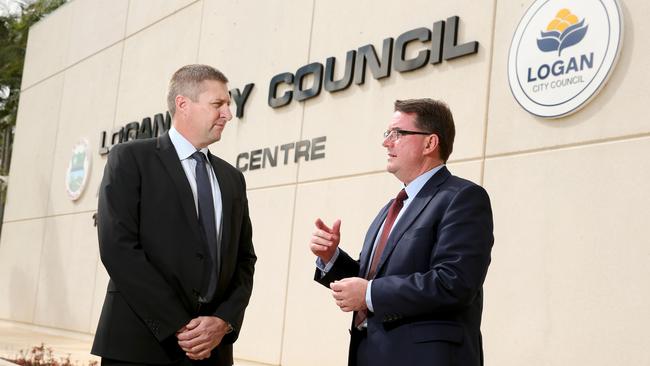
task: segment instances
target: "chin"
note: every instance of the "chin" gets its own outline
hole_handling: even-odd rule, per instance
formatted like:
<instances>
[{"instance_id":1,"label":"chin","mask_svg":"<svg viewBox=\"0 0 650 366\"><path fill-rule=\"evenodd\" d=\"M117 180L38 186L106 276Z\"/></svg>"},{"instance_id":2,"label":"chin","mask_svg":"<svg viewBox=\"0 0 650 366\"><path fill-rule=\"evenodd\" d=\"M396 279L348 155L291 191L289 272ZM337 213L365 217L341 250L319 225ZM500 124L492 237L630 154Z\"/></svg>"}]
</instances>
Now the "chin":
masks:
<instances>
[{"instance_id":1,"label":"chin","mask_svg":"<svg viewBox=\"0 0 650 366\"><path fill-rule=\"evenodd\" d=\"M211 144L215 142L220 141L221 137L221 135L220 133L215 135L209 136L210 141L210 145Z\"/></svg>"}]
</instances>

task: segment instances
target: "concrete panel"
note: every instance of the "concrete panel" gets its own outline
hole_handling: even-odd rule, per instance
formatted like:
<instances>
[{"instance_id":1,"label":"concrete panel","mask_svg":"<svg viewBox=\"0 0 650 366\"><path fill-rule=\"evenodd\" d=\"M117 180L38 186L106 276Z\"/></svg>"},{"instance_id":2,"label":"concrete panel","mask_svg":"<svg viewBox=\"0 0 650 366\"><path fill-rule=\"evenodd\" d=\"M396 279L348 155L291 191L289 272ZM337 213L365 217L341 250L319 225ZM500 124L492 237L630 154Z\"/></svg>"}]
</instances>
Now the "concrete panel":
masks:
<instances>
[{"instance_id":1,"label":"concrete panel","mask_svg":"<svg viewBox=\"0 0 650 366\"><path fill-rule=\"evenodd\" d=\"M200 25L201 3L197 3L182 10L125 40L115 122L115 126L123 126L127 123L134 121L140 122L144 117L152 117L158 113L164 113L167 109L166 98L168 83L174 71L184 65L196 62Z\"/></svg>"},{"instance_id":2,"label":"concrete panel","mask_svg":"<svg viewBox=\"0 0 650 366\"><path fill-rule=\"evenodd\" d=\"M230 88L237 88L243 92L245 85L251 83L255 84L245 106L243 119L233 118L219 143L214 145L215 152L232 164L236 164L238 154L268 148L274 153L278 149L274 168L271 161L252 162L248 159L240 160L240 166L250 165L245 173L249 188L296 182L297 168L292 150L286 156L278 146L299 141L302 116L302 108L297 102L283 108L273 109L267 105L269 82L274 75L284 72L293 72L308 61L312 6L313 2L296 0L286 1L277 0L258 2L229 2L206 0L205 4L199 56L199 62L212 65L223 71L230 80ZM234 13L247 15L233 18ZM236 107L233 102L231 109L234 115Z\"/></svg>"},{"instance_id":3,"label":"concrete panel","mask_svg":"<svg viewBox=\"0 0 650 366\"><path fill-rule=\"evenodd\" d=\"M650 138L646 138L486 160L485 185L491 195L495 218L495 243L491 268L487 278L483 329L487 364L504 365L561 365L578 364L601 365L640 365L650 363L650 353L643 345L650 341L647 334L650 320L646 315L650 292L646 279L650 276L650 254L648 218L650 214L650 198L645 187L650 179L650 163L646 157L650 144Z\"/></svg>"},{"instance_id":4,"label":"concrete panel","mask_svg":"<svg viewBox=\"0 0 650 366\"><path fill-rule=\"evenodd\" d=\"M122 55L122 44L120 43L80 63L65 71L65 80L54 157L48 214L52 215L93 210L97 208L97 194L106 159L97 154L101 144L100 132L112 129L118 85L120 60ZM91 158L91 172L84 192L78 200L71 202L66 192L66 175L73 147L82 138L88 140Z\"/></svg>"},{"instance_id":5,"label":"concrete panel","mask_svg":"<svg viewBox=\"0 0 650 366\"><path fill-rule=\"evenodd\" d=\"M42 80L62 70L66 65L68 50L72 31L73 1L65 4L30 28L24 65L21 84L21 89L25 89Z\"/></svg>"},{"instance_id":6,"label":"concrete panel","mask_svg":"<svg viewBox=\"0 0 650 366\"><path fill-rule=\"evenodd\" d=\"M66 66L70 65L103 49L110 46L124 38L128 6L129 0L74 0L70 5L72 13L70 39L66 62Z\"/></svg>"},{"instance_id":7,"label":"concrete panel","mask_svg":"<svg viewBox=\"0 0 650 366\"><path fill-rule=\"evenodd\" d=\"M197 0L148 0L146 1L129 1L128 12L128 18L126 30L127 37L138 31L196 1Z\"/></svg>"},{"instance_id":8,"label":"concrete panel","mask_svg":"<svg viewBox=\"0 0 650 366\"><path fill-rule=\"evenodd\" d=\"M32 322L38 284L44 225L44 219L35 219L3 224L0 245L0 318L13 321Z\"/></svg>"},{"instance_id":9,"label":"concrete panel","mask_svg":"<svg viewBox=\"0 0 650 366\"><path fill-rule=\"evenodd\" d=\"M92 212L53 217L47 218L43 243L42 262L41 266L34 319L35 324L82 332L89 332L97 268L98 254L98 246L96 229L93 225Z\"/></svg>"},{"instance_id":10,"label":"concrete panel","mask_svg":"<svg viewBox=\"0 0 650 366\"><path fill-rule=\"evenodd\" d=\"M59 74L25 91L21 95L13 149L7 197L7 204L4 215L4 221L40 217L45 216L48 203L57 127L59 120L60 97L63 91L63 74Z\"/></svg>"},{"instance_id":11,"label":"concrete panel","mask_svg":"<svg viewBox=\"0 0 650 366\"><path fill-rule=\"evenodd\" d=\"M290 366L315 365L346 365L351 314L341 312L334 302L329 290L314 281L315 257L309 249L308 244L314 228L314 220L319 217L330 226L338 217L342 220L341 229L341 248L345 249L352 257L358 257L366 231L372 220L379 210L400 188L400 183L389 173L379 173L352 178L340 179L298 185L297 193L292 245L289 269L289 280L282 359L282 365ZM317 333L317 341L304 341L313 338Z\"/></svg>"},{"instance_id":12,"label":"concrete panel","mask_svg":"<svg viewBox=\"0 0 650 366\"><path fill-rule=\"evenodd\" d=\"M458 44L473 41L479 41L478 53L434 65L428 64L418 70L402 73L392 70L389 77L376 81L367 70L364 84L353 84L347 89L334 93L323 91L320 96L306 101L302 138L327 135L326 158L301 164L299 181L310 180L381 170L385 163L382 136L392 115L394 100L401 99L429 97L446 101L454 114L457 136L451 160L482 157L490 57L493 2L443 2L417 1L407 3L389 2L379 5L371 1L352 2L330 1L316 3L310 54L310 61L324 63L329 56L337 58L338 77L342 77L346 52L371 43L380 54L383 39L390 37L397 39L402 33L421 27L432 28L433 23L455 15L459 15ZM415 42L406 48L407 57L414 57L417 52L430 46L430 41L423 45ZM458 87L462 83L472 83L470 88ZM466 108L470 100L473 107Z\"/></svg>"},{"instance_id":13,"label":"concrete panel","mask_svg":"<svg viewBox=\"0 0 650 366\"><path fill-rule=\"evenodd\" d=\"M482 161L468 161L466 162L460 162L447 164L447 167L452 174L471 181L477 184L481 185L481 169Z\"/></svg>"},{"instance_id":14,"label":"concrete panel","mask_svg":"<svg viewBox=\"0 0 650 366\"><path fill-rule=\"evenodd\" d=\"M650 12L650 4L642 1L632 1L620 2L624 19L624 37L622 49L617 65L608 82L597 96L581 110L567 117L549 120L536 117L530 114L518 105L511 93L508 85L507 66L508 53L511 41L519 21L532 1L528 0L516 5L508 2L498 2L496 20L494 55L490 92L490 101L488 125L487 154L490 155L572 144L650 132L650 126L645 118L650 79L650 65L645 61L650 53L650 44L639 41L646 34L650 33L650 25L635 18L632 14L645 14Z\"/></svg>"},{"instance_id":15,"label":"concrete panel","mask_svg":"<svg viewBox=\"0 0 650 366\"><path fill-rule=\"evenodd\" d=\"M254 190L248 192L250 214L253 226L253 239L258 260L256 264L254 288L250 303L247 309L242 333L234 348L236 358L276 365L280 363L282 336L285 314L288 268L288 261L291 245L291 227L293 215L295 186L286 186L278 188Z\"/></svg>"}]
</instances>

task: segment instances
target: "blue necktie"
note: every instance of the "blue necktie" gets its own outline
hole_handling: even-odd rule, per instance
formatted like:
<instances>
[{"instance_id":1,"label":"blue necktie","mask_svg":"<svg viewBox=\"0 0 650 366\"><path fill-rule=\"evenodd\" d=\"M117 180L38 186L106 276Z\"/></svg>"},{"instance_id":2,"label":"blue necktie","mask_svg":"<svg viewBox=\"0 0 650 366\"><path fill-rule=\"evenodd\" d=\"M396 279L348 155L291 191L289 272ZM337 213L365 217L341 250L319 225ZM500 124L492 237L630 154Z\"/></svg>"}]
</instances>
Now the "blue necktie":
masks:
<instances>
[{"instance_id":1,"label":"blue necktie","mask_svg":"<svg viewBox=\"0 0 650 366\"><path fill-rule=\"evenodd\" d=\"M216 289L217 280L217 276L219 269L219 263L217 247L217 236L215 212L212 190L206 167L206 157L201 151L197 151L190 156L196 161L196 167L195 171L196 175L199 222L206 240L210 253L211 263L209 283L206 291L203 295L205 302L211 301Z\"/></svg>"}]
</instances>

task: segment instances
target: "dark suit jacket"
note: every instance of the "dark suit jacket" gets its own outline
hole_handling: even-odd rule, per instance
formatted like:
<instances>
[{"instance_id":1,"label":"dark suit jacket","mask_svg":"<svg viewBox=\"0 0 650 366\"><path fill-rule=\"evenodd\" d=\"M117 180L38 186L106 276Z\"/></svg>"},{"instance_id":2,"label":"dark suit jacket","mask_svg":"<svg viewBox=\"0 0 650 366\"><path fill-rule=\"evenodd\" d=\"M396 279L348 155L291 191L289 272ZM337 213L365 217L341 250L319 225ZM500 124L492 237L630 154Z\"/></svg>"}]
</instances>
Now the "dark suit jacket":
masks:
<instances>
[{"instance_id":1,"label":"dark suit jacket","mask_svg":"<svg viewBox=\"0 0 650 366\"><path fill-rule=\"evenodd\" d=\"M482 287L490 261L490 255L493 242L493 224L489 197L483 188L469 181L453 176L444 166L423 187L407 208L391 233L378 267L377 275L372 283L371 296L374 312L368 315L367 342L372 366L417 365L451 365L476 366L484 364L480 329L483 295ZM342 251L331 270L322 278L318 269L315 279L326 286L338 279L357 276L364 277L370 262L370 253L379 229L386 217L391 201L379 213L368 230L360 256L360 261L356 261ZM356 365L356 346L354 331L350 349L349 365Z\"/></svg>"},{"instance_id":2,"label":"dark suit jacket","mask_svg":"<svg viewBox=\"0 0 650 366\"><path fill-rule=\"evenodd\" d=\"M252 289L255 255L252 243L252 233L244 178L240 172L224 161L210 154L209 158L220 186L223 210L220 271L216 293L212 302L199 308L198 297L209 276L209 250L201 234L192 191L168 134L158 138L132 141L114 146L109 155L100 189L98 208L98 231L100 255L110 277L106 296L91 353L110 359L149 364L163 364L188 360L177 343L175 333L197 315L214 315L230 323L235 328L212 353L213 365L232 365L232 344L237 338Z\"/></svg>"}]
</instances>

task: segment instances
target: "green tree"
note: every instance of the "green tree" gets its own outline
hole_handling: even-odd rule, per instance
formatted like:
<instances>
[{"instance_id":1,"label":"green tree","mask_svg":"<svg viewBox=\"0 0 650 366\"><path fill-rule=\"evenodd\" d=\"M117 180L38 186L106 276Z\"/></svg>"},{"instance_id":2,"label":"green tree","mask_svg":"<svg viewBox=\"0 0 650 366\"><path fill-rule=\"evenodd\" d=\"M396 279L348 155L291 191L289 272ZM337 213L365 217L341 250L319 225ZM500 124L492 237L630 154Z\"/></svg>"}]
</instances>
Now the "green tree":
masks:
<instances>
[{"instance_id":1,"label":"green tree","mask_svg":"<svg viewBox=\"0 0 650 366\"><path fill-rule=\"evenodd\" d=\"M16 122L23 68L29 28L47 14L51 12L66 2L66 0L36 0L28 3L20 2L20 11L14 14L0 14L0 225L1 225L6 197L6 192L14 130Z\"/></svg>"}]
</instances>

